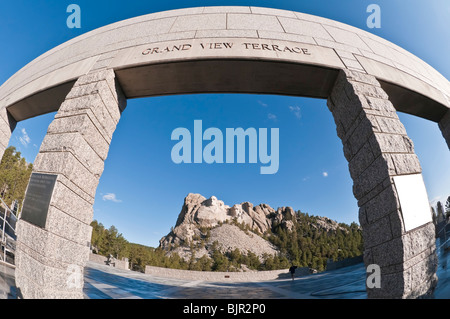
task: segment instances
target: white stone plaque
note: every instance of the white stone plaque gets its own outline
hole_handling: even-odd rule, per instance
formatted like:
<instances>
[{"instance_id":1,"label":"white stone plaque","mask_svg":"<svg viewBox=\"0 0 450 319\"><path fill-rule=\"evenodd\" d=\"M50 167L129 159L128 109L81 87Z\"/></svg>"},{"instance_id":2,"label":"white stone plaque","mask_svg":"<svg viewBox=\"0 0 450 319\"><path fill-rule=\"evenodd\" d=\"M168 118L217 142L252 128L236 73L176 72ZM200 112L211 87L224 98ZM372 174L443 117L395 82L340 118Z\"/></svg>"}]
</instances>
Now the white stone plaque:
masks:
<instances>
[{"instance_id":1,"label":"white stone plaque","mask_svg":"<svg viewBox=\"0 0 450 319\"><path fill-rule=\"evenodd\" d=\"M398 194L405 228L405 232L421 226L432 221L432 219L428 197L423 179L422 174L416 174L412 175L394 176L394 183Z\"/></svg>"}]
</instances>

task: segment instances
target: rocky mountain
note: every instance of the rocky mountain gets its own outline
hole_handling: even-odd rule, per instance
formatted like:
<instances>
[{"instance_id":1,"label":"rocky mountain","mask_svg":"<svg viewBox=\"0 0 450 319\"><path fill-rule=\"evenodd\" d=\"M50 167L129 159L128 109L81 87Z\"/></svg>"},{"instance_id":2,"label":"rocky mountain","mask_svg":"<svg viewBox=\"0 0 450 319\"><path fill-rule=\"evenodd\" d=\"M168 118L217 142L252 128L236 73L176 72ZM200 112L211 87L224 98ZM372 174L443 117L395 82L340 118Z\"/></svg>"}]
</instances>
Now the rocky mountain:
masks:
<instances>
[{"instance_id":1,"label":"rocky mountain","mask_svg":"<svg viewBox=\"0 0 450 319\"><path fill-rule=\"evenodd\" d=\"M275 210L267 204L260 204L256 206L248 202L228 206L222 201L213 196L208 199L199 194L190 194L184 199L184 203L174 228L164 237L160 241L160 247L169 253L176 252L184 259L189 260L194 252L197 259L203 256L211 257L213 247L226 255L236 249L243 253L253 252L260 260L266 255L278 255L279 249L266 239L266 235L271 233L275 228L279 227L288 232L292 231L299 221L295 212L291 207L281 207ZM338 230L347 231L336 222L324 217L317 217L311 227L320 229L326 232Z\"/></svg>"}]
</instances>

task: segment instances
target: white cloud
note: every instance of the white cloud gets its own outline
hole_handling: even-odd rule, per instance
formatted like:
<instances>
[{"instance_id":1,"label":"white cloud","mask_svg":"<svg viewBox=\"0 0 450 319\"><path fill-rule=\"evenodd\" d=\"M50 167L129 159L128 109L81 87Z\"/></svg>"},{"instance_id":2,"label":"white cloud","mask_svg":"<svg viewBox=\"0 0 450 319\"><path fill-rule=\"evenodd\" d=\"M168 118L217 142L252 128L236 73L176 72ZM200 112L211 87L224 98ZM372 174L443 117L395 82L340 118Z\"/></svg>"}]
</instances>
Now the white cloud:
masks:
<instances>
[{"instance_id":1,"label":"white cloud","mask_svg":"<svg viewBox=\"0 0 450 319\"><path fill-rule=\"evenodd\" d=\"M301 108L298 106L289 106L289 110L299 119L301 119Z\"/></svg>"},{"instance_id":2,"label":"white cloud","mask_svg":"<svg viewBox=\"0 0 450 319\"><path fill-rule=\"evenodd\" d=\"M259 104L264 107L267 107L269 105L259 100L257 101L258 103Z\"/></svg>"},{"instance_id":3,"label":"white cloud","mask_svg":"<svg viewBox=\"0 0 450 319\"><path fill-rule=\"evenodd\" d=\"M328 177L328 172L325 171L321 174L325 177Z\"/></svg>"},{"instance_id":4,"label":"white cloud","mask_svg":"<svg viewBox=\"0 0 450 319\"><path fill-rule=\"evenodd\" d=\"M268 114L268 119L271 120L276 120L277 118L277 116L271 113Z\"/></svg>"},{"instance_id":5,"label":"white cloud","mask_svg":"<svg viewBox=\"0 0 450 319\"><path fill-rule=\"evenodd\" d=\"M19 137L19 140L23 146L24 145L26 148L28 145L31 141L31 140L26 131L25 128L22 128L21 130L22 134L23 135Z\"/></svg>"},{"instance_id":6,"label":"white cloud","mask_svg":"<svg viewBox=\"0 0 450 319\"><path fill-rule=\"evenodd\" d=\"M123 201L118 199L117 200L116 194L112 193L108 193L105 195L103 195L102 199L105 201L111 201L117 203L119 203Z\"/></svg>"}]
</instances>

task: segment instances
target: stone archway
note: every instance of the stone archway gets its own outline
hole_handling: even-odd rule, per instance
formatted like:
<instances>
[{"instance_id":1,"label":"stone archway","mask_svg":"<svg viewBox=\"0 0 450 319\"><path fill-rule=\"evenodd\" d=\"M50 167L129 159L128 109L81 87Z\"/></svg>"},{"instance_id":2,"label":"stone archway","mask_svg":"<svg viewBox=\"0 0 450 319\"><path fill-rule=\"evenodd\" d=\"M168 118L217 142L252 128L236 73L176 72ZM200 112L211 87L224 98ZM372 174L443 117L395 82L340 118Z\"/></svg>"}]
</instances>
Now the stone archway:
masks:
<instances>
[{"instance_id":1,"label":"stone archway","mask_svg":"<svg viewBox=\"0 0 450 319\"><path fill-rule=\"evenodd\" d=\"M82 270L88 258L93 202L113 133L129 98L170 94L227 92L238 93L268 93L325 98L336 122L337 132L342 141L360 210L359 217L365 241L365 263L381 266L381 288L368 289L369 297L398 298L418 297L431 293L436 285L436 258L433 226L421 175L421 168L412 144L395 111L407 112L439 123L444 136L449 142L450 83L437 72L419 59L390 43L356 28L325 19L293 12L249 7L213 7L177 10L144 16L116 23L70 41L50 51L26 66L0 88L0 108L5 123L0 140L3 150L17 121L51 111L58 111L49 128L34 165L34 177L50 180L51 188L46 200L40 213L25 205L17 230L18 240L16 282L25 298L82 298ZM417 70L407 71L387 62L405 58ZM411 210L405 184L419 194L413 199L417 207ZM136 32L152 32L147 35L133 38Z\"/></svg>"}]
</instances>

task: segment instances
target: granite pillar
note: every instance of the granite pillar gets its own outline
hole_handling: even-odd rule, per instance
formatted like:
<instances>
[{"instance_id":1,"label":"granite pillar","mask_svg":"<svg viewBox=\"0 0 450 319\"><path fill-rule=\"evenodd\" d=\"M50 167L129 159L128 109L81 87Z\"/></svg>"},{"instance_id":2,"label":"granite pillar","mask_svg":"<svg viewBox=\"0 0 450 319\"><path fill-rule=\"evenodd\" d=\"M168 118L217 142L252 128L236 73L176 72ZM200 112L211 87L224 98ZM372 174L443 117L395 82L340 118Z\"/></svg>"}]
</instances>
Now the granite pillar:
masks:
<instances>
[{"instance_id":1,"label":"granite pillar","mask_svg":"<svg viewBox=\"0 0 450 319\"><path fill-rule=\"evenodd\" d=\"M57 176L48 211L45 227L38 227L24 220L20 220L17 226L16 284L24 298L83 298L83 273L85 264L88 260L92 230L90 224L93 218L93 206L97 186L103 171L113 133L126 105L126 100L116 80L114 70L100 70L80 77L60 107L48 130L34 163L33 173L52 174Z\"/></svg>"},{"instance_id":2,"label":"granite pillar","mask_svg":"<svg viewBox=\"0 0 450 319\"><path fill-rule=\"evenodd\" d=\"M446 141L449 148L450 150L450 109L441 120L439 123L439 127Z\"/></svg>"},{"instance_id":3,"label":"granite pillar","mask_svg":"<svg viewBox=\"0 0 450 319\"><path fill-rule=\"evenodd\" d=\"M16 126L16 121L9 114L5 107L0 110L0 161L3 156L4 152L7 147L9 143L10 138L13 131Z\"/></svg>"},{"instance_id":4,"label":"granite pillar","mask_svg":"<svg viewBox=\"0 0 450 319\"><path fill-rule=\"evenodd\" d=\"M375 77L355 71L343 70L338 77L328 101L328 105L336 123L338 136L342 139L345 156L349 163L349 170L354 183L353 191L359 205L359 220L363 231L364 247L364 260L366 265L375 264L381 268L381 288L367 288L368 298L413 298L430 296L437 283L436 271L437 263L433 222L427 222L413 229L405 229L404 217L395 182L395 177L400 176L421 174L421 167L418 159L414 152L414 147L397 115L396 110ZM431 214L426 209L419 214Z\"/></svg>"}]
</instances>

